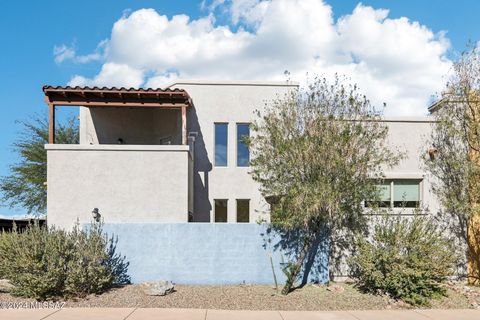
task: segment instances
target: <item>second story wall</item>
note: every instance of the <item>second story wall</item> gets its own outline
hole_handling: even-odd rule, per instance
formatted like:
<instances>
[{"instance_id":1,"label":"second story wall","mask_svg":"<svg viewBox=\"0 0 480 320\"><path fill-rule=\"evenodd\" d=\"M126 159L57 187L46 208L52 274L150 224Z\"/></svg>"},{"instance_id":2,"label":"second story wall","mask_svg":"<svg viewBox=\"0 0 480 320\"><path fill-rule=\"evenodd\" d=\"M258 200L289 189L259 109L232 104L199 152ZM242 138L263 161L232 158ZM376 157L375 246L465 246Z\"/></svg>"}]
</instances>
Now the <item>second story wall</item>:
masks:
<instances>
[{"instance_id":1,"label":"second story wall","mask_svg":"<svg viewBox=\"0 0 480 320\"><path fill-rule=\"evenodd\" d=\"M269 208L259 191L259 185L254 182L248 172L250 168L238 166L237 161L238 144L237 137L238 124L251 123L255 116L254 110L264 110L265 105L274 99L282 97L297 86L284 83L242 83L178 82L175 86L186 90L192 98L194 106L188 113L188 132L198 134L195 146L195 171L194 175L195 195L194 208L195 214L194 221L216 222L216 211L226 212L228 222L238 222L238 200L249 200L250 222L255 222L258 218L269 220ZM431 191L431 182L424 171L421 157L425 155L428 149L426 142L431 130L432 119L428 117L417 117L415 118L388 118L384 120L389 129L387 144L393 150L403 153L405 157L393 168L385 170L386 178L393 183L391 187L392 197L392 206L397 206L402 192L410 193L415 187L411 184L418 184L418 202L432 211L439 210L438 202ZM227 162L220 166L215 163L215 128L215 124L223 124L222 133L226 135L227 142L226 153ZM394 207L394 211L403 210L404 213L414 213L412 208L402 209ZM218 202L222 206L215 206Z\"/></svg>"},{"instance_id":2,"label":"second story wall","mask_svg":"<svg viewBox=\"0 0 480 320\"><path fill-rule=\"evenodd\" d=\"M432 191L432 179L425 171L425 167L423 162L427 156L429 146L427 142L432 130L434 119L428 115L423 117L399 117L385 118L384 120L389 129L387 141L387 145L393 150L403 153L403 159L393 168L385 170L386 178L394 181L420 181L420 200L422 207L427 208L432 212L436 212L440 209L438 201ZM412 210L402 210L405 212L412 213Z\"/></svg>"},{"instance_id":3,"label":"second story wall","mask_svg":"<svg viewBox=\"0 0 480 320\"><path fill-rule=\"evenodd\" d=\"M194 222L215 222L215 204L226 204L227 222L237 222L237 205L244 206L248 203L249 217L249 222L253 223L260 218L268 220L268 206L260 193L258 184L254 182L248 172L250 168L237 166L237 124L247 124L253 122L255 110L263 110L266 104L275 99L282 98L291 90L297 88L297 84L284 82L205 82L185 81L176 83L174 87L185 89L192 99L194 107L189 110L187 116L187 127L189 134L198 133L195 144L194 169ZM215 164L215 124L225 124L227 129L226 136L227 142L225 166L219 166ZM217 211L222 210L217 205Z\"/></svg>"}]
</instances>

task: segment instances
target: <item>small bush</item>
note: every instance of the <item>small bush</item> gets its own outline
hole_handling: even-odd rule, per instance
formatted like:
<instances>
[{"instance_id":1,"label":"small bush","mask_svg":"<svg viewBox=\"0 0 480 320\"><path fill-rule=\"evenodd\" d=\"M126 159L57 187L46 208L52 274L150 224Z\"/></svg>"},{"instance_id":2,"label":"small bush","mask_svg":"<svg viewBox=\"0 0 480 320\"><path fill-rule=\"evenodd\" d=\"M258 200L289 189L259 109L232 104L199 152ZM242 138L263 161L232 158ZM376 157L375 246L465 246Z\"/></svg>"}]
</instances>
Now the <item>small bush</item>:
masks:
<instances>
[{"instance_id":1,"label":"small bush","mask_svg":"<svg viewBox=\"0 0 480 320\"><path fill-rule=\"evenodd\" d=\"M435 223L426 217L418 216L411 218L386 216L376 225L371 240L360 236L356 238L357 252L349 261L352 276L360 288L370 292L383 292L413 305L429 305L429 300L446 294L446 290L441 284L448 276L452 275L455 262L454 248L449 240L445 238Z\"/></svg>"},{"instance_id":2,"label":"small bush","mask_svg":"<svg viewBox=\"0 0 480 320\"><path fill-rule=\"evenodd\" d=\"M101 224L92 224L88 231L79 229L78 223L71 232L52 228L42 227L34 223L21 233L14 232L10 233L3 232L0 236L0 274L11 281L15 288L12 292L13 294L43 300L58 297L80 297L92 293L101 293L116 285L129 283L127 272L128 264L122 256L115 252L116 239L107 237L103 234Z\"/></svg>"}]
</instances>

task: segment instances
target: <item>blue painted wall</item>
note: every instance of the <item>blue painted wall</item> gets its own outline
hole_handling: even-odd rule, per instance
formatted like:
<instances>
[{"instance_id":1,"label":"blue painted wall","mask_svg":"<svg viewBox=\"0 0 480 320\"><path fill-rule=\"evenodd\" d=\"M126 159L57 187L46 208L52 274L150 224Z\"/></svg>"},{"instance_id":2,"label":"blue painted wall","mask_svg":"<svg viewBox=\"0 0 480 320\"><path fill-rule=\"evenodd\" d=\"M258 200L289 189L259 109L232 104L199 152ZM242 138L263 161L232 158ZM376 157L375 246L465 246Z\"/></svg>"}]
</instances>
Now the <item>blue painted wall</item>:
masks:
<instances>
[{"instance_id":1,"label":"blue painted wall","mask_svg":"<svg viewBox=\"0 0 480 320\"><path fill-rule=\"evenodd\" d=\"M186 223L184 224L104 224L104 230L107 234L118 236L117 252L125 255L129 264L129 272L133 283L163 279L172 281L179 284L234 284L243 283L270 284L274 283L270 259L272 257L277 278L279 283L285 282L285 276L281 270L281 263L289 261L288 257L296 253L295 248L289 245L291 241L270 230L267 225L249 224L238 224ZM308 281L324 283L328 280L327 250L326 241L322 238L306 265L309 270L308 275Z\"/></svg>"}]
</instances>

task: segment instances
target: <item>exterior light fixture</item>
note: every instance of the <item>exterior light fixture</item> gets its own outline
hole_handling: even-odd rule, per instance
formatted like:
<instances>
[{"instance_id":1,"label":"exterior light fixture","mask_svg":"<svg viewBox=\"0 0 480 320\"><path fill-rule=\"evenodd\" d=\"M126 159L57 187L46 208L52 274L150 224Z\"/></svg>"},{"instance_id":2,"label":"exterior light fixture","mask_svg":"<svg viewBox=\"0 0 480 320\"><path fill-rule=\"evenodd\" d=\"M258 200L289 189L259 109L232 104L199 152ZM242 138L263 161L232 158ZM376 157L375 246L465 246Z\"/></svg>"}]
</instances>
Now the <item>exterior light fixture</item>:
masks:
<instances>
[{"instance_id":1,"label":"exterior light fixture","mask_svg":"<svg viewBox=\"0 0 480 320\"><path fill-rule=\"evenodd\" d=\"M101 214L100 215L99 210L98 208L94 208L92 211L92 215L95 222L100 222Z\"/></svg>"}]
</instances>

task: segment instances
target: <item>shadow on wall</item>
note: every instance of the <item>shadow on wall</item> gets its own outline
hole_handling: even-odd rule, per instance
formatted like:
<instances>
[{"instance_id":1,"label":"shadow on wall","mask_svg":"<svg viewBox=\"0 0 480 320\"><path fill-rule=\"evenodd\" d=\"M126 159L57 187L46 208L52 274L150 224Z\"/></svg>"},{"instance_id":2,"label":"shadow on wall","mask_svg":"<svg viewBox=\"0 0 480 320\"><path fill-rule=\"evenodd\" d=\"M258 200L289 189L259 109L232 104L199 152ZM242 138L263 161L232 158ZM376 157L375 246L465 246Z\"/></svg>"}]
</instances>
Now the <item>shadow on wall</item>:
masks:
<instances>
[{"instance_id":1,"label":"shadow on wall","mask_svg":"<svg viewBox=\"0 0 480 320\"><path fill-rule=\"evenodd\" d=\"M327 230L318 235L308 253L301 271L299 275L300 288L308 283L327 283L329 279L329 269L328 265L329 247L329 238ZM280 263L285 266L290 262L294 262L299 255L303 244L301 231L287 231L275 226L270 225L262 235L264 243L263 246L265 250L275 252L281 252L286 261Z\"/></svg>"},{"instance_id":2,"label":"shadow on wall","mask_svg":"<svg viewBox=\"0 0 480 320\"><path fill-rule=\"evenodd\" d=\"M181 118L180 111L175 109L147 108L129 109L117 108L114 107L110 108L91 108L90 113L94 131L94 137L90 131L88 139L90 143L96 143L95 135L99 144L117 144L142 145L155 145L170 144L177 145L181 144Z\"/></svg>"},{"instance_id":3,"label":"shadow on wall","mask_svg":"<svg viewBox=\"0 0 480 320\"><path fill-rule=\"evenodd\" d=\"M191 223L162 223L126 224L104 224L104 231L109 234L118 235L118 251L127 257L130 264L128 269L134 283L164 279L180 284L213 285L237 285L241 283L250 284L274 284L274 273L279 285L285 283L286 278L281 269L281 262L287 262L288 257L294 255L295 247L287 238L282 239L279 235L268 231L269 225L252 223L238 224ZM317 248L310 255L304 272L303 281L327 283L329 278L327 261L328 253L324 242L319 241ZM270 237L270 242L264 243L267 233Z\"/></svg>"},{"instance_id":4,"label":"shadow on wall","mask_svg":"<svg viewBox=\"0 0 480 320\"><path fill-rule=\"evenodd\" d=\"M212 209L212 205L209 200L209 173L212 169L212 164L209 159L205 144L194 104L188 111L187 116L187 131L190 133L196 132L197 134L195 141L194 152L194 211L193 222L210 222L210 212Z\"/></svg>"}]
</instances>

